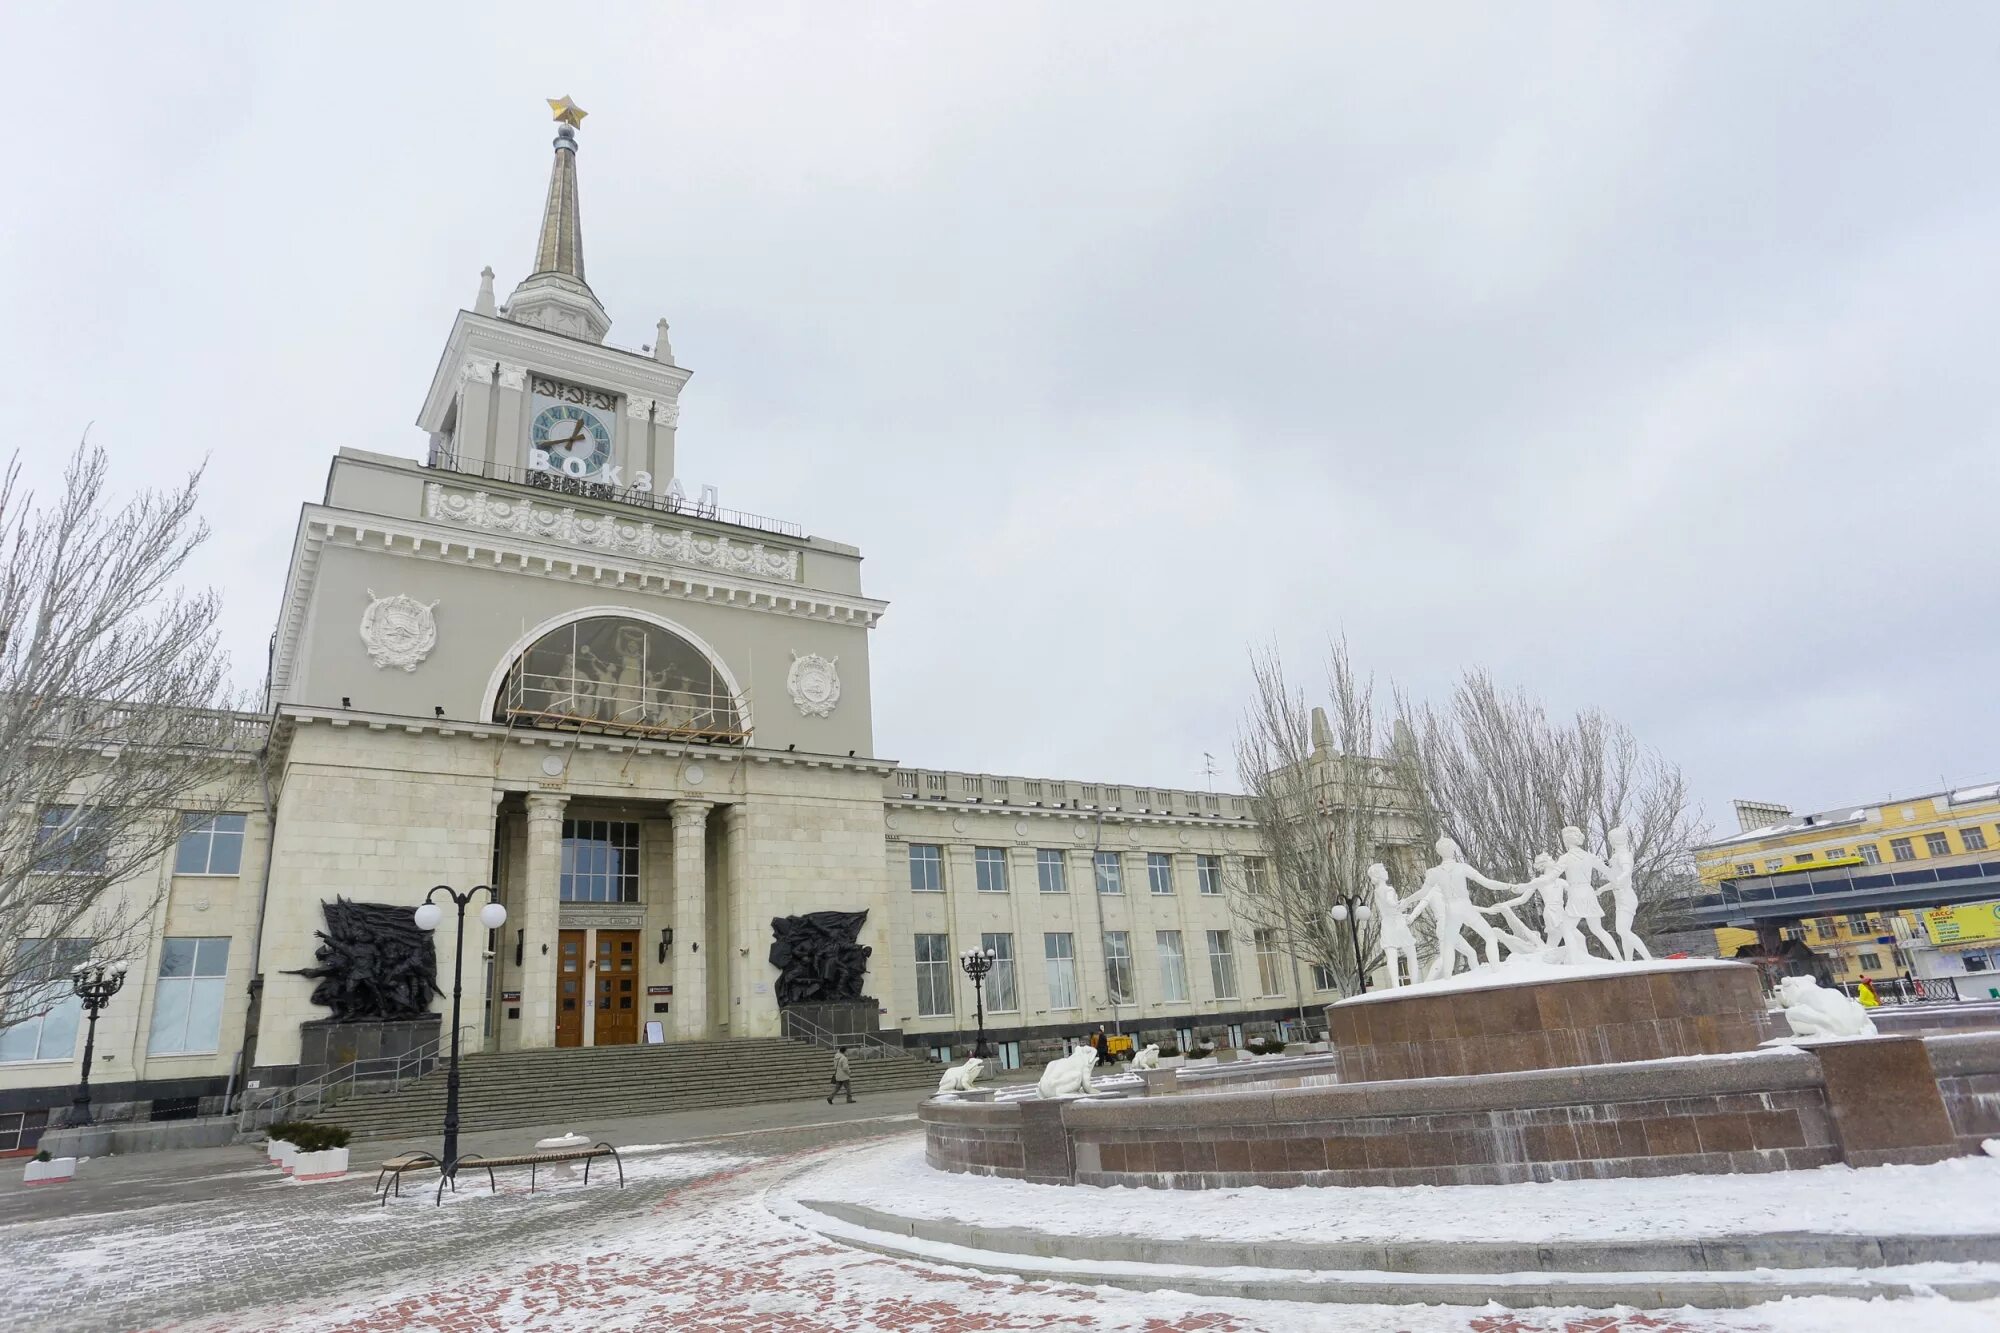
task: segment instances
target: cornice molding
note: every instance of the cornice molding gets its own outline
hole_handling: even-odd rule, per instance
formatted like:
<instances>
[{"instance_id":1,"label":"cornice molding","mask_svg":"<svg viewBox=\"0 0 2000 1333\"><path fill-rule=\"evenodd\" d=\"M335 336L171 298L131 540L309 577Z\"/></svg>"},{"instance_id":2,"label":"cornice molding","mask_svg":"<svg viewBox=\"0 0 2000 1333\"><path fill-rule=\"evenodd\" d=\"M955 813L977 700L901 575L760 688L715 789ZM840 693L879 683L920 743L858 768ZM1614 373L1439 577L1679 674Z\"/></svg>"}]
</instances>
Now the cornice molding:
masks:
<instances>
[{"instance_id":1,"label":"cornice molding","mask_svg":"<svg viewBox=\"0 0 2000 1333\"><path fill-rule=\"evenodd\" d=\"M598 588L619 587L669 599L725 606L808 621L874 628L889 605L886 601L835 594L692 567L667 567L586 550L566 550L531 541L308 506L295 544L271 676L273 698L280 698L293 686L298 652L310 601L308 594L323 549L330 545L381 552L460 566L496 570Z\"/></svg>"},{"instance_id":2,"label":"cornice molding","mask_svg":"<svg viewBox=\"0 0 2000 1333\"><path fill-rule=\"evenodd\" d=\"M1227 830L1255 830L1255 823L1248 816L1147 814L991 803L976 803L936 800L890 795L885 798L885 808L924 811L957 815L974 814L999 817L1079 820L1121 825L1154 825Z\"/></svg>"}]
</instances>

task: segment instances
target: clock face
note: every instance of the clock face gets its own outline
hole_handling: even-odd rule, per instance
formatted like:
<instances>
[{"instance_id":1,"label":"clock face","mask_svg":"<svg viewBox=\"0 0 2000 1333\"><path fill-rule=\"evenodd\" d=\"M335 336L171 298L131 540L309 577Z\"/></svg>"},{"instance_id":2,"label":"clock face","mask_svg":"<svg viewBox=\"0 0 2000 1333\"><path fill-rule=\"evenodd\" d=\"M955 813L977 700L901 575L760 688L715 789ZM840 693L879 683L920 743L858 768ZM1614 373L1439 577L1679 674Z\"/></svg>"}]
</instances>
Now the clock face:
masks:
<instances>
[{"instance_id":1,"label":"clock face","mask_svg":"<svg viewBox=\"0 0 2000 1333\"><path fill-rule=\"evenodd\" d=\"M597 475L610 462L612 451L612 432L599 415L588 408L572 404L558 403L543 408L534 418L531 427L532 447L547 451L550 468L566 475L586 477Z\"/></svg>"}]
</instances>

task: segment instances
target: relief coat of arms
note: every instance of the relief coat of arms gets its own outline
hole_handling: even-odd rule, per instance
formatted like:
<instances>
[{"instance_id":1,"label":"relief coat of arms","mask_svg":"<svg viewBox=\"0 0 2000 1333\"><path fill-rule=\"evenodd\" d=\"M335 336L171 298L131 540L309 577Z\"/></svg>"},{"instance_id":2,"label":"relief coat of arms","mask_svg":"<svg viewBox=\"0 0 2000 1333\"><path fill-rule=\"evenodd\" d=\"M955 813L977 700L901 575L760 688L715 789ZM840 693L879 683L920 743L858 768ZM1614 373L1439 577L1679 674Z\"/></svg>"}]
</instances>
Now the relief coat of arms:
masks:
<instances>
[{"instance_id":1,"label":"relief coat of arms","mask_svg":"<svg viewBox=\"0 0 2000 1333\"><path fill-rule=\"evenodd\" d=\"M437 601L426 604L404 595L378 597L371 588L368 593L372 601L362 617L359 630L372 661L378 668L399 667L405 671L414 671L434 648L437 636L433 610Z\"/></svg>"},{"instance_id":2,"label":"relief coat of arms","mask_svg":"<svg viewBox=\"0 0 2000 1333\"><path fill-rule=\"evenodd\" d=\"M840 696L840 683L836 668L838 659L811 653L803 655L795 653L787 680L788 692L801 714L825 718L833 712Z\"/></svg>"}]
</instances>

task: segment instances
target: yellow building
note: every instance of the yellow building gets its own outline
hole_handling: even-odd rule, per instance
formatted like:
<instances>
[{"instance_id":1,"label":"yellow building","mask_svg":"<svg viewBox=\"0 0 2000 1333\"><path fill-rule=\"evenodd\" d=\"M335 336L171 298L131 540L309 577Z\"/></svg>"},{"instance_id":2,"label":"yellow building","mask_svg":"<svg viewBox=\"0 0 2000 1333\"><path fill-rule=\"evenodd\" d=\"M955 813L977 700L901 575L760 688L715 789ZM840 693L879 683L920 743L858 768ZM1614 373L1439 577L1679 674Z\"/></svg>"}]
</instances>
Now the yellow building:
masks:
<instances>
[{"instance_id":1,"label":"yellow building","mask_svg":"<svg viewBox=\"0 0 2000 1333\"><path fill-rule=\"evenodd\" d=\"M1697 869L1704 884L1782 881L1787 876L1848 867L1967 869L1986 859L2000 859L2000 782L1801 815L1781 805L1736 801L1740 833L1697 848ZM1799 942L1824 960L1833 981L1855 982L1865 975L1878 980L1933 974L1915 964L1914 952L1938 947L1926 925L1922 908L1872 910L1812 917L1782 928L1782 938ZM1724 926L1715 933L1724 958L1759 940L1755 931Z\"/></svg>"}]
</instances>

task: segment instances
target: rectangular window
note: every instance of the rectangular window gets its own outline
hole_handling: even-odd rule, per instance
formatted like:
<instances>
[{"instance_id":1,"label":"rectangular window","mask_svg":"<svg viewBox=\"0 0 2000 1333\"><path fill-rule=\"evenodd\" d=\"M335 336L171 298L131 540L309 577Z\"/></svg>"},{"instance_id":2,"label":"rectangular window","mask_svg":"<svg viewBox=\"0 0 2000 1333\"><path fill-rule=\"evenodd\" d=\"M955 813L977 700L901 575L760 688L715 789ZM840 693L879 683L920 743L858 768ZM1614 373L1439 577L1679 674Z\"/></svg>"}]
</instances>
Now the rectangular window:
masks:
<instances>
[{"instance_id":1,"label":"rectangular window","mask_svg":"<svg viewBox=\"0 0 2000 1333\"><path fill-rule=\"evenodd\" d=\"M950 1016L953 1012L950 954L948 936L942 933L917 933L915 937L917 1008L920 1017Z\"/></svg>"},{"instance_id":2,"label":"rectangular window","mask_svg":"<svg viewBox=\"0 0 2000 1333\"><path fill-rule=\"evenodd\" d=\"M1189 1000L1188 980L1181 932L1177 930L1156 932L1162 979L1162 1001L1167 1002L1179 1002Z\"/></svg>"},{"instance_id":3,"label":"rectangular window","mask_svg":"<svg viewBox=\"0 0 2000 1333\"><path fill-rule=\"evenodd\" d=\"M1949 843L1946 835L1940 831L1926 834L1927 851L1930 856L1944 856L1950 853Z\"/></svg>"},{"instance_id":4,"label":"rectangular window","mask_svg":"<svg viewBox=\"0 0 2000 1333\"><path fill-rule=\"evenodd\" d=\"M1262 858L1245 858L1244 866L1246 890L1253 899L1262 900L1268 889L1268 869L1266 861Z\"/></svg>"},{"instance_id":5,"label":"rectangular window","mask_svg":"<svg viewBox=\"0 0 2000 1333\"><path fill-rule=\"evenodd\" d=\"M1815 860L1815 854L1810 852L1795 855L1795 862L1801 864L1810 863Z\"/></svg>"},{"instance_id":6,"label":"rectangular window","mask_svg":"<svg viewBox=\"0 0 2000 1333\"><path fill-rule=\"evenodd\" d=\"M1257 929L1253 933L1253 946L1257 961L1260 996L1270 996L1282 994L1284 990L1280 961L1280 955L1275 929Z\"/></svg>"},{"instance_id":7,"label":"rectangular window","mask_svg":"<svg viewBox=\"0 0 2000 1333\"><path fill-rule=\"evenodd\" d=\"M940 846L923 844L909 844L908 852L910 887L914 892L942 892L942 854Z\"/></svg>"},{"instance_id":8,"label":"rectangular window","mask_svg":"<svg viewBox=\"0 0 2000 1333\"><path fill-rule=\"evenodd\" d=\"M1215 997L1219 999L1237 999L1237 982L1230 932L1211 930L1206 933Z\"/></svg>"},{"instance_id":9,"label":"rectangular window","mask_svg":"<svg viewBox=\"0 0 2000 1333\"><path fill-rule=\"evenodd\" d=\"M1104 935L1104 945L1108 1000L1111 1005L1129 1005L1135 1003L1129 935L1126 931L1106 931Z\"/></svg>"},{"instance_id":10,"label":"rectangular window","mask_svg":"<svg viewBox=\"0 0 2000 1333\"><path fill-rule=\"evenodd\" d=\"M1879 850L1873 843L1859 845L1855 850L1865 864L1874 865L1880 862Z\"/></svg>"},{"instance_id":11,"label":"rectangular window","mask_svg":"<svg viewBox=\"0 0 2000 1333\"><path fill-rule=\"evenodd\" d=\"M1782 869L1785 864L1782 857L1767 859L1765 863L1765 870L1768 872L1775 872Z\"/></svg>"},{"instance_id":12,"label":"rectangular window","mask_svg":"<svg viewBox=\"0 0 2000 1333\"><path fill-rule=\"evenodd\" d=\"M240 873L241 858L247 816L241 813L207 814L188 812L183 814L183 832L176 849L174 873L178 875L215 875L234 876Z\"/></svg>"},{"instance_id":13,"label":"rectangular window","mask_svg":"<svg viewBox=\"0 0 2000 1333\"><path fill-rule=\"evenodd\" d=\"M1008 886L1005 849L993 847L975 847L974 858L976 889L980 892L1006 893Z\"/></svg>"},{"instance_id":14,"label":"rectangular window","mask_svg":"<svg viewBox=\"0 0 2000 1333\"><path fill-rule=\"evenodd\" d=\"M1845 923L1849 931L1855 933L1864 933L1868 930L1869 919L1865 913L1848 913L1845 919Z\"/></svg>"},{"instance_id":15,"label":"rectangular window","mask_svg":"<svg viewBox=\"0 0 2000 1333\"><path fill-rule=\"evenodd\" d=\"M1754 874L1756 871L1755 863L1737 863L1734 868L1734 873L1739 876L1746 876Z\"/></svg>"},{"instance_id":16,"label":"rectangular window","mask_svg":"<svg viewBox=\"0 0 2000 1333\"><path fill-rule=\"evenodd\" d=\"M1050 1008L1057 1010L1071 1010L1078 1009L1073 937L1072 933L1045 933L1045 962Z\"/></svg>"},{"instance_id":17,"label":"rectangular window","mask_svg":"<svg viewBox=\"0 0 2000 1333\"><path fill-rule=\"evenodd\" d=\"M209 1054L218 1052L226 983L225 979L230 941L227 937L167 937L163 942L159 978L155 995L148 1049L150 1055Z\"/></svg>"},{"instance_id":18,"label":"rectangular window","mask_svg":"<svg viewBox=\"0 0 2000 1333\"><path fill-rule=\"evenodd\" d=\"M1221 862L1219 856L1202 854L1196 856L1196 864L1199 894L1206 896L1219 896L1223 893L1222 883Z\"/></svg>"},{"instance_id":19,"label":"rectangular window","mask_svg":"<svg viewBox=\"0 0 2000 1333\"><path fill-rule=\"evenodd\" d=\"M984 933L981 937L981 950L993 952L994 958L992 968L985 981L985 1003L989 1011L1000 1013L1016 1012L1019 1008L1018 992L1013 942L1015 937L1010 933Z\"/></svg>"},{"instance_id":20,"label":"rectangular window","mask_svg":"<svg viewBox=\"0 0 2000 1333\"><path fill-rule=\"evenodd\" d=\"M74 1055L83 1006L69 984L71 969L89 959L93 942L90 938L24 938L15 946L17 985L21 988L16 1004L23 1018L0 1031L0 1063L71 1059Z\"/></svg>"},{"instance_id":21,"label":"rectangular window","mask_svg":"<svg viewBox=\"0 0 2000 1333\"><path fill-rule=\"evenodd\" d=\"M1833 939L1836 934L1836 926L1830 919L1819 919L1815 924L1815 931L1818 938L1823 941Z\"/></svg>"},{"instance_id":22,"label":"rectangular window","mask_svg":"<svg viewBox=\"0 0 2000 1333\"><path fill-rule=\"evenodd\" d=\"M1916 859L1911 839L1906 837L1891 839L1890 844L1893 861L1910 861Z\"/></svg>"},{"instance_id":23,"label":"rectangular window","mask_svg":"<svg viewBox=\"0 0 2000 1333\"><path fill-rule=\"evenodd\" d=\"M1857 959L1858 965L1863 971L1870 972L1880 971L1883 967L1883 958L1878 952L1861 952Z\"/></svg>"},{"instance_id":24,"label":"rectangular window","mask_svg":"<svg viewBox=\"0 0 2000 1333\"><path fill-rule=\"evenodd\" d=\"M1315 962L1312 966L1312 973L1315 990L1322 992L1337 989L1337 982L1332 973L1325 965Z\"/></svg>"},{"instance_id":25,"label":"rectangular window","mask_svg":"<svg viewBox=\"0 0 2000 1333\"><path fill-rule=\"evenodd\" d=\"M1040 893L1067 893L1065 853L1059 849L1043 848L1037 850L1037 874Z\"/></svg>"},{"instance_id":26,"label":"rectangular window","mask_svg":"<svg viewBox=\"0 0 2000 1333\"><path fill-rule=\"evenodd\" d=\"M639 902L639 826L636 822L564 819L563 823L559 894L562 902L632 903Z\"/></svg>"},{"instance_id":27,"label":"rectangular window","mask_svg":"<svg viewBox=\"0 0 2000 1333\"><path fill-rule=\"evenodd\" d=\"M1094 872L1097 891L1101 894L1122 895L1122 858L1119 853L1099 851L1093 857Z\"/></svg>"},{"instance_id":28,"label":"rectangular window","mask_svg":"<svg viewBox=\"0 0 2000 1333\"><path fill-rule=\"evenodd\" d=\"M1173 894L1172 866L1170 854L1147 853L1147 872L1150 892L1156 896Z\"/></svg>"},{"instance_id":29,"label":"rectangular window","mask_svg":"<svg viewBox=\"0 0 2000 1333\"><path fill-rule=\"evenodd\" d=\"M1983 830L1978 827L1964 827L1960 831L1965 851L1974 852L1987 850L1987 843Z\"/></svg>"},{"instance_id":30,"label":"rectangular window","mask_svg":"<svg viewBox=\"0 0 2000 1333\"><path fill-rule=\"evenodd\" d=\"M93 873L103 871L108 863L109 821L106 812L93 808L70 806L48 806L41 809L35 840L37 854L34 869L42 874Z\"/></svg>"}]
</instances>

